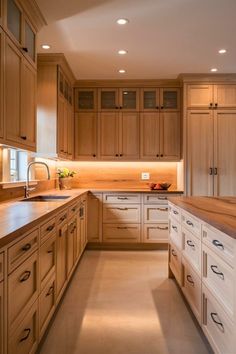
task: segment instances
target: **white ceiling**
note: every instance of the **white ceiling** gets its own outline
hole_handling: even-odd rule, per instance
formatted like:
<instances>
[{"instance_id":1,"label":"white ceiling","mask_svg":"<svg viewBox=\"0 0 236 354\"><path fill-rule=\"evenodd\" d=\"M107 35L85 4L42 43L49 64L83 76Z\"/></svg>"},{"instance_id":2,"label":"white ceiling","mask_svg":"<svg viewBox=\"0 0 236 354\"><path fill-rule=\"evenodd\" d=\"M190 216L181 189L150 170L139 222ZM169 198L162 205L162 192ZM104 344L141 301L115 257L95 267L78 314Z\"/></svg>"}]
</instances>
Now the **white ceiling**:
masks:
<instances>
[{"instance_id":1,"label":"white ceiling","mask_svg":"<svg viewBox=\"0 0 236 354\"><path fill-rule=\"evenodd\" d=\"M143 79L176 78L179 73L208 73L211 67L217 67L220 73L236 73L236 0L66 0L36 0L48 23L39 33L38 52L46 52L39 46L46 42L53 47L47 52L64 53L77 79ZM121 17L128 18L130 22L125 26L116 25L116 19ZM126 49L129 53L125 56L119 56L116 52L120 49ZM229 51L224 55L217 54L220 48L225 48ZM127 69L127 74L122 75L118 73L118 69Z\"/></svg>"}]
</instances>

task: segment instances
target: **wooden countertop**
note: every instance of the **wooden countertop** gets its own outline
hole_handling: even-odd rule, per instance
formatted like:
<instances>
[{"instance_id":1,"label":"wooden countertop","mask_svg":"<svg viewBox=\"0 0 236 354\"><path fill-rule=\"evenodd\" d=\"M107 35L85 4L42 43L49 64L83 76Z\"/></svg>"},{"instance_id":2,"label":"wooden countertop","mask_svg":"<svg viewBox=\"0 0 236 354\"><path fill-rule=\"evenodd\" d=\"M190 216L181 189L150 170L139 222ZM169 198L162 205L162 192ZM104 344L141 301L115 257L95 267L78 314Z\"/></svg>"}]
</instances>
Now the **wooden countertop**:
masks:
<instances>
[{"instance_id":1,"label":"wooden countertop","mask_svg":"<svg viewBox=\"0 0 236 354\"><path fill-rule=\"evenodd\" d=\"M90 191L95 193L96 192L115 192L134 193L147 193L166 194L183 194L183 191L179 190L152 190L148 188L120 188L116 189L112 188L105 188L107 189L101 188L102 189L96 188L91 188Z\"/></svg>"},{"instance_id":2,"label":"wooden countertop","mask_svg":"<svg viewBox=\"0 0 236 354\"><path fill-rule=\"evenodd\" d=\"M193 215L211 225L217 229L225 233L231 237L236 239L236 197L174 197L169 199L169 201L187 211Z\"/></svg>"}]
</instances>

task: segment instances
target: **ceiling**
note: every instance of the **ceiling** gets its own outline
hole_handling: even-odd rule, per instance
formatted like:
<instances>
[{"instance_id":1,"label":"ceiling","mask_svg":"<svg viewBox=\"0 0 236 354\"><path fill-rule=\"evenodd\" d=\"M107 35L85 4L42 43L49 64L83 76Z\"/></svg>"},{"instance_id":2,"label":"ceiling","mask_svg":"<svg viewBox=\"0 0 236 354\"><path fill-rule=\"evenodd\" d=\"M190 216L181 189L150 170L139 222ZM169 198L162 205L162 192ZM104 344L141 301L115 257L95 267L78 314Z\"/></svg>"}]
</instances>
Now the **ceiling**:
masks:
<instances>
[{"instance_id":1,"label":"ceiling","mask_svg":"<svg viewBox=\"0 0 236 354\"><path fill-rule=\"evenodd\" d=\"M236 73L236 44L235 40L236 26L236 0L66 0L36 0L48 24L39 32L38 51L43 52L41 44L46 43L51 45L51 49L46 52L64 53L77 79L145 79L176 78L179 73L208 73L212 67L218 68L218 73ZM115 20L121 17L129 19L129 23L124 26L117 25ZM122 57L116 53L120 49L128 49L128 54ZM217 52L222 48L226 48L228 53L221 55ZM126 69L126 74L119 74L118 69Z\"/></svg>"}]
</instances>

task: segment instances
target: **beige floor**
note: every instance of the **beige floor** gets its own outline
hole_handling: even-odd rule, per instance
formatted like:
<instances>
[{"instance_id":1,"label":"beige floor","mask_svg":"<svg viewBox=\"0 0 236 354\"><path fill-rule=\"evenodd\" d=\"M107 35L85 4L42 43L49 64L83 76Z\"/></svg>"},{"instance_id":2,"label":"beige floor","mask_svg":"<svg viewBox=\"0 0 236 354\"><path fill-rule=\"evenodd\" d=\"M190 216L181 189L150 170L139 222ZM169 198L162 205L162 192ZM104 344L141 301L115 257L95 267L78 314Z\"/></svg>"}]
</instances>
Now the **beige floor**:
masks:
<instances>
[{"instance_id":1,"label":"beige floor","mask_svg":"<svg viewBox=\"0 0 236 354\"><path fill-rule=\"evenodd\" d=\"M182 298L174 280L167 280L167 251L136 252L124 251L86 251L78 267L58 312L40 351L41 354L152 354L209 354L211 350L207 346Z\"/></svg>"}]
</instances>

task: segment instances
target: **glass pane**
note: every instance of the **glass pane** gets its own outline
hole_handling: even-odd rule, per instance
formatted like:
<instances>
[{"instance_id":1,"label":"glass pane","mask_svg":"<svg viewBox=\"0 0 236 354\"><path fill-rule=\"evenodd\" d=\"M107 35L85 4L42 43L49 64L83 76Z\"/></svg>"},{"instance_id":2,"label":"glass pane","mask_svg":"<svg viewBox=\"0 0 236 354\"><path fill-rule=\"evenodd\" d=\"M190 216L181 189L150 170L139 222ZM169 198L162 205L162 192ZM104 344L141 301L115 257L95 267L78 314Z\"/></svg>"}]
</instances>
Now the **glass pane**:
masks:
<instances>
[{"instance_id":1,"label":"glass pane","mask_svg":"<svg viewBox=\"0 0 236 354\"><path fill-rule=\"evenodd\" d=\"M177 95L178 95L177 91L164 91L163 94L163 107L167 109L177 109L178 107L178 99Z\"/></svg>"},{"instance_id":2,"label":"glass pane","mask_svg":"<svg viewBox=\"0 0 236 354\"><path fill-rule=\"evenodd\" d=\"M144 101L143 103L144 109L149 109L156 108L157 104L156 106L156 91L144 91L143 99Z\"/></svg>"},{"instance_id":3,"label":"glass pane","mask_svg":"<svg viewBox=\"0 0 236 354\"><path fill-rule=\"evenodd\" d=\"M63 96L64 94L64 85L63 76L61 72L59 72L59 86L60 92Z\"/></svg>"},{"instance_id":4,"label":"glass pane","mask_svg":"<svg viewBox=\"0 0 236 354\"><path fill-rule=\"evenodd\" d=\"M28 50L28 54L33 61L35 61L35 35L30 26L26 21L25 26L25 41L26 47Z\"/></svg>"},{"instance_id":5,"label":"glass pane","mask_svg":"<svg viewBox=\"0 0 236 354\"><path fill-rule=\"evenodd\" d=\"M15 0L8 0L7 5L7 24L8 28L17 40L18 40L19 43L21 39L21 13L19 9L16 5L14 1Z\"/></svg>"},{"instance_id":6,"label":"glass pane","mask_svg":"<svg viewBox=\"0 0 236 354\"><path fill-rule=\"evenodd\" d=\"M71 105L72 103L72 89L73 88L69 87L68 94L68 100Z\"/></svg>"},{"instance_id":7,"label":"glass pane","mask_svg":"<svg viewBox=\"0 0 236 354\"><path fill-rule=\"evenodd\" d=\"M65 87L64 96L67 101L68 99L68 89L69 89L67 81L65 81Z\"/></svg>"},{"instance_id":8,"label":"glass pane","mask_svg":"<svg viewBox=\"0 0 236 354\"><path fill-rule=\"evenodd\" d=\"M115 109L116 107L116 92L114 91L102 91L101 94L101 108L104 109Z\"/></svg>"},{"instance_id":9,"label":"glass pane","mask_svg":"<svg viewBox=\"0 0 236 354\"><path fill-rule=\"evenodd\" d=\"M94 92L92 91L81 91L79 92L78 103L78 108L81 109L94 109Z\"/></svg>"},{"instance_id":10,"label":"glass pane","mask_svg":"<svg viewBox=\"0 0 236 354\"><path fill-rule=\"evenodd\" d=\"M123 91L123 108L126 109L136 109L136 91Z\"/></svg>"}]
</instances>

